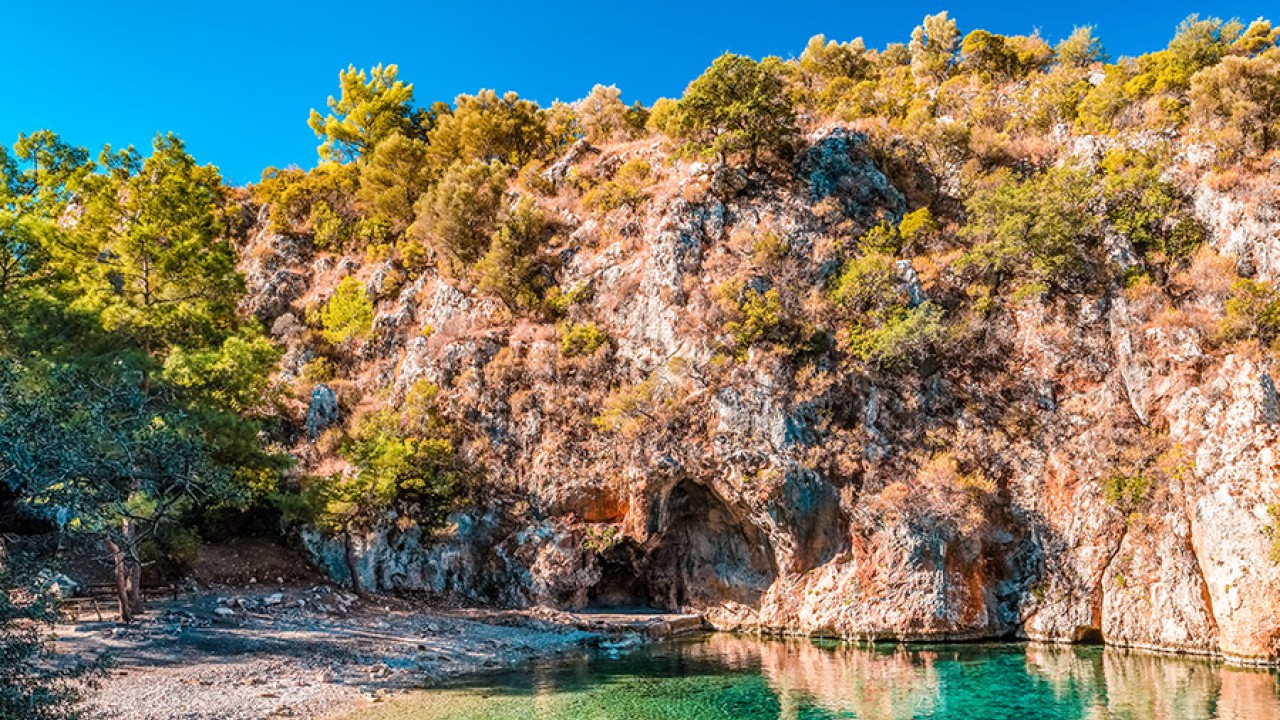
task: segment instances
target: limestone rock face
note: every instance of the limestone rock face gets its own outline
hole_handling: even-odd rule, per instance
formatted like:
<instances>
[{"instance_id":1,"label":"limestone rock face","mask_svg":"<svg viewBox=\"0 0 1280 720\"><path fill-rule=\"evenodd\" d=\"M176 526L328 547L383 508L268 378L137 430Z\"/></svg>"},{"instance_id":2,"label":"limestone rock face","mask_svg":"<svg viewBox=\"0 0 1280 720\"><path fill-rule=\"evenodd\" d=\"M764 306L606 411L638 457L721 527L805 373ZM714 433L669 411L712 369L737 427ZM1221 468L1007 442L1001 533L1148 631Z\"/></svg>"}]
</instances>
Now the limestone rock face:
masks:
<instances>
[{"instance_id":1,"label":"limestone rock face","mask_svg":"<svg viewBox=\"0 0 1280 720\"><path fill-rule=\"evenodd\" d=\"M1213 325L1186 318L1223 314L1220 296L1191 297L1176 314L1167 301L1120 288L1012 304L981 321L985 345L925 359L898 374L851 370L818 353L800 359L758 344L728 359L733 338L716 288L816 288L837 270L824 214L842 213L846 235L907 211L907 202L856 132L834 127L813 135L786 182L734 168L672 161L640 143L602 153L580 143L548 170L548 180L601 175L627 158L644 157L659 175L647 204L584 220L563 207L546 209L557 221L557 285L575 296L564 322L593 322L610 340L592 357L562 357L556 324L514 315L498 301L428 270L392 288L386 266L364 267L261 231L250 242L250 309L269 319L293 367L313 356L298 319L350 272L379 294L372 336L353 349L348 377L315 385L298 423L303 463L322 465L310 440L345 420L348 394L395 407L419 380L436 384L448 417L471 432L458 444L485 474L485 490L437 532L425 533L407 518L390 516L379 530L349 538L363 588L422 590L461 602L572 607L644 605L701 612L717 627L854 638L927 640L1018 636L1056 642L1100 640L1127 646L1216 654L1243 662L1280 660L1280 566L1272 557L1280 498L1280 410L1274 358L1215 345ZM1274 278L1280 269L1275 220L1265 204L1245 204L1217 191L1199 190L1196 201L1215 247L1249 274ZM936 273L904 259L893 270L909 305L947 301L930 295ZM345 580L347 539L308 532L302 537L319 565ZM767 266L751 243L768 232L780 237L789 265ZM1134 251L1119 237L1112 252L1119 264Z\"/></svg>"},{"instance_id":2,"label":"limestone rock face","mask_svg":"<svg viewBox=\"0 0 1280 720\"><path fill-rule=\"evenodd\" d=\"M1217 191L1205 186L1198 187L1195 196L1196 210L1209 228L1210 240L1219 251L1235 258L1244 273L1268 280L1280 279L1280 203L1272 193L1274 180L1267 187L1267 196L1260 200L1242 197L1243 193Z\"/></svg>"}]
</instances>

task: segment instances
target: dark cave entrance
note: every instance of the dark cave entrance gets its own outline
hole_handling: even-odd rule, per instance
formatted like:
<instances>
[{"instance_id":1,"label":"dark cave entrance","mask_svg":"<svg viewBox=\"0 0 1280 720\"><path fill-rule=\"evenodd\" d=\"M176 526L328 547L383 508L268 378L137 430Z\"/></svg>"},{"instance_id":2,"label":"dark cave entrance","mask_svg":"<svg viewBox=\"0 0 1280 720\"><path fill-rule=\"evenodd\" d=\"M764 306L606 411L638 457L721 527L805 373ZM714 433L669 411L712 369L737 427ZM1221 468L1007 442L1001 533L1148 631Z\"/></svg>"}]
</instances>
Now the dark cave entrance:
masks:
<instances>
[{"instance_id":1,"label":"dark cave entrance","mask_svg":"<svg viewBox=\"0 0 1280 720\"><path fill-rule=\"evenodd\" d=\"M772 552L764 533L749 522L741 521L708 487L686 480L675 487L650 521L653 535L649 544L645 573L649 604L672 611L694 609L731 601L754 606L776 577Z\"/></svg>"},{"instance_id":2,"label":"dark cave entrance","mask_svg":"<svg viewBox=\"0 0 1280 720\"><path fill-rule=\"evenodd\" d=\"M766 534L751 523L740 520L708 487L687 480L678 483L661 503L654 505L649 518L649 541L641 545L627 538L600 554L601 578L588 592L588 607L599 609L659 609L669 611L689 611L729 602L754 606L777 575L772 554Z\"/></svg>"},{"instance_id":3,"label":"dark cave entrance","mask_svg":"<svg viewBox=\"0 0 1280 720\"><path fill-rule=\"evenodd\" d=\"M623 540L618 545L603 552L600 558L602 575L600 580L589 590L588 603L590 608L615 610L632 609L657 609L651 602L646 575L643 571L644 559L643 551L632 540Z\"/></svg>"}]
</instances>

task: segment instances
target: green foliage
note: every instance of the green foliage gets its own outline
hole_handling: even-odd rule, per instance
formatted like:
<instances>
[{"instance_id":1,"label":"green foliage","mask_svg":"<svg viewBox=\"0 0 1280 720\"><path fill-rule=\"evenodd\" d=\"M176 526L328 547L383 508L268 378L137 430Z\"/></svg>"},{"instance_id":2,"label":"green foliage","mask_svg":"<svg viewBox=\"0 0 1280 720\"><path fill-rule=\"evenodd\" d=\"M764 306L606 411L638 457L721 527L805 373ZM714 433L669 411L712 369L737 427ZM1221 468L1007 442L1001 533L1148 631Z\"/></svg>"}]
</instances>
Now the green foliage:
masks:
<instances>
[{"instance_id":1,"label":"green foliage","mask_svg":"<svg viewBox=\"0 0 1280 720\"><path fill-rule=\"evenodd\" d=\"M598 350L611 342L609 334L592 322L570 324L562 327L559 349L562 356L568 358L594 355Z\"/></svg>"},{"instance_id":2,"label":"green foliage","mask_svg":"<svg viewBox=\"0 0 1280 720\"><path fill-rule=\"evenodd\" d=\"M797 132L792 104L786 93L782 62L774 57L757 62L748 57L726 53L715 60L707 70L690 84L670 116L661 118L661 129L688 141L693 150L718 156L725 163L732 154L747 152L750 167L754 168L761 153L785 156ZM655 116L659 109L655 103Z\"/></svg>"},{"instance_id":3,"label":"green foliage","mask_svg":"<svg viewBox=\"0 0 1280 720\"><path fill-rule=\"evenodd\" d=\"M220 206L223 191L219 174L213 166L198 166L177 137L172 135L156 137L153 154L135 171L93 176L85 180L84 212L73 233L78 257L70 261L84 295L78 302L99 312L105 327L131 334L149 347L177 344L196 347L217 340L234 321L235 304L243 290L243 280L235 269L236 253L224 236Z\"/></svg>"},{"instance_id":4,"label":"green foliage","mask_svg":"<svg viewBox=\"0 0 1280 720\"><path fill-rule=\"evenodd\" d=\"M200 536L194 528L175 524L164 525L159 531L140 543L140 557L148 574L157 581L179 581L188 576L198 561L202 544Z\"/></svg>"},{"instance_id":5,"label":"green foliage","mask_svg":"<svg viewBox=\"0 0 1280 720\"><path fill-rule=\"evenodd\" d=\"M1236 21L1224 22L1216 18L1203 20L1193 14L1183 22L1166 49L1106 67L1104 80L1081 101L1080 120L1086 128L1096 131L1109 132L1124 113L1137 113L1151 126L1166 127L1179 125L1185 118L1187 109L1187 95L1193 76L1203 69L1215 65L1233 50L1234 44L1244 33L1245 27Z\"/></svg>"},{"instance_id":6,"label":"green foliage","mask_svg":"<svg viewBox=\"0 0 1280 720\"><path fill-rule=\"evenodd\" d=\"M941 229L928 207L921 207L904 215L898 226L899 235L908 246L918 244Z\"/></svg>"},{"instance_id":7,"label":"green foliage","mask_svg":"<svg viewBox=\"0 0 1280 720\"><path fill-rule=\"evenodd\" d=\"M756 237L752 243L751 247L753 263L757 266L764 266L780 260L786 256L790 250L790 246L786 238L776 232L769 230Z\"/></svg>"},{"instance_id":8,"label":"green foliage","mask_svg":"<svg viewBox=\"0 0 1280 720\"><path fill-rule=\"evenodd\" d=\"M544 306L546 314L553 318L563 317L573 306L588 300L591 295L591 286L586 283L580 283L569 289L565 290L558 286L550 288L546 293L544 299Z\"/></svg>"},{"instance_id":9,"label":"green foliage","mask_svg":"<svg viewBox=\"0 0 1280 720\"><path fill-rule=\"evenodd\" d=\"M661 409L669 401L661 385L653 375L638 383L620 386L614 389L604 401L601 413L592 419L592 424L601 431L620 434L631 439L658 422Z\"/></svg>"},{"instance_id":10,"label":"green foliage","mask_svg":"<svg viewBox=\"0 0 1280 720\"><path fill-rule=\"evenodd\" d=\"M49 249L57 232L52 223L34 214L24 214L0 209L0 299L11 292L36 282L50 270L49 259Z\"/></svg>"},{"instance_id":11,"label":"green foliage","mask_svg":"<svg viewBox=\"0 0 1280 720\"><path fill-rule=\"evenodd\" d=\"M442 172L457 162L472 163L506 164L516 168L556 149L542 111L534 102L521 99L514 92L499 96L491 90L483 90L474 96L460 95L451 114L441 115L428 138L430 145L429 155L434 168Z\"/></svg>"},{"instance_id":12,"label":"green foliage","mask_svg":"<svg viewBox=\"0 0 1280 720\"><path fill-rule=\"evenodd\" d=\"M329 115L325 116L313 108L309 121L310 127L323 142L317 149L322 160L333 162L350 162L366 156L384 139L394 134L410 134L413 126L413 86L399 81L397 65L378 65L367 72L351 66L340 74L341 98L330 97L328 101Z\"/></svg>"},{"instance_id":13,"label":"green foliage","mask_svg":"<svg viewBox=\"0 0 1280 720\"><path fill-rule=\"evenodd\" d=\"M0 482L27 514L60 521L68 541L104 544L116 559L117 580L125 589L120 612L125 620L140 608L140 538L165 536L197 508L240 504L253 493L250 485L277 476L283 462L265 451L248 411L270 413L267 377L278 355L253 322L235 313L244 288L227 235L227 219L239 213L215 167L198 165L175 136L159 136L146 160L131 148L117 152L105 147L96 164L87 162L88 153L44 131L21 137L15 156L0 151L0 414ZM36 698L22 717L45 717L42 701L59 708L52 716L69 716L52 670L48 697ZM38 692L41 675L27 673L5 688L0 703L17 702L11 690L21 683Z\"/></svg>"},{"instance_id":14,"label":"green foliage","mask_svg":"<svg viewBox=\"0 0 1280 720\"><path fill-rule=\"evenodd\" d=\"M317 357L305 363L300 370L300 377L305 381L311 383L316 383L327 382L331 380L335 377L335 369L332 361L327 358L323 357Z\"/></svg>"},{"instance_id":15,"label":"green foliage","mask_svg":"<svg viewBox=\"0 0 1280 720\"><path fill-rule=\"evenodd\" d=\"M989 184L976 192L966 203L968 222L961 232L962 236L976 241L976 245L956 263L957 270L975 269L997 286L1008 280L1018 283L1038 282L1059 290L1088 280L1086 270L1100 241L1099 218L1089 209L1095 190L1090 175L1082 170L1064 166L1051 169L1024 179L1005 171L995 173Z\"/></svg>"},{"instance_id":16,"label":"green foliage","mask_svg":"<svg viewBox=\"0 0 1280 720\"><path fill-rule=\"evenodd\" d=\"M901 251L904 240L898 228L886 220L871 227L858 241L858 248L865 253L876 253L891 256L897 255Z\"/></svg>"},{"instance_id":17,"label":"green foliage","mask_svg":"<svg viewBox=\"0 0 1280 720\"><path fill-rule=\"evenodd\" d=\"M1106 475L1101 481L1104 498L1108 505L1127 514L1133 512L1138 509L1146 498L1150 487L1150 482L1145 473L1140 472L1129 474L1117 471Z\"/></svg>"},{"instance_id":18,"label":"green foliage","mask_svg":"<svg viewBox=\"0 0 1280 720\"><path fill-rule=\"evenodd\" d=\"M1093 35L1093 26L1076 26L1071 34L1057 45L1055 52L1057 61L1065 66L1075 68L1086 68L1097 62L1105 62L1107 57L1100 40Z\"/></svg>"},{"instance_id":19,"label":"green foliage","mask_svg":"<svg viewBox=\"0 0 1280 720\"><path fill-rule=\"evenodd\" d=\"M56 597L24 563L21 568L14 558L6 556L4 544L0 541L0 606L0 718L15 720L83 720L92 715L82 703L84 691L94 686L107 666L105 660L69 662L54 655L52 627L58 619Z\"/></svg>"},{"instance_id":20,"label":"green foliage","mask_svg":"<svg viewBox=\"0 0 1280 720\"><path fill-rule=\"evenodd\" d=\"M768 342L785 342L786 326L780 294L776 288L761 291L753 287L738 287L731 285L721 289L721 302L728 306L731 318L724 328L733 338L732 352L737 359L744 360L752 347Z\"/></svg>"},{"instance_id":21,"label":"green foliage","mask_svg":"<svg viewBox=\"0 0 1280 720\"><path fill-rule=\"evenodd\" d=\"M911 71L917 83L927 86L936 86L948 77L956 61L956 54L960 47L960 35L956 22L948 17L948 13L944 11L935 15L926 16L921 24L913 30L908 48Z\"/></svg>"},{"instance_id":22,"label":"green foliage","mask_svg":"<svg viewBox=\"0 0 1280 720\"><path fill-rule=\"evenodd\" d=\"M635 210L649 198L645 191L649 184L651 168L648 162L641 158L635 158L623 164L617 171L613 179L602 183L590 189L583 197L583 205L600 213L608 213L623 206Z\"/></svg>"},{"instance_id":23,"label":"green foliage","mask_svg":"<svg viewBox=\"0 0 1280 720\"><path fill-rule=\"evenodd\" d=\"M428 188L432 178L428 155L428 144L423 140L396 133L380 141L361 166L358 197L368 213L387 219L390 234L401 234L413 223L415 203Z\"/></svg>"},{"instance_id":24,"label":"green foliage","mask_svg":"<svg viewBox=\"0 0 1280 720\"><path fill-rule=\"evenodd\" d=\"M236 484L237 467L262 467L259 448L251 431L245 448L244 423L183 399L181 392L161 381L143 383L143 363L120 356L112 363L99 367L33 360L0 360L0 478L33 514L61 520L73 540L104 542L116 558L117 582L127 589L121 600L121 617L126 620L141 609L139 538L176 523L193 501L207 503L233 498L244 490Z\"/></svg>"},{"instance_id":25,"label":"green foliage","mask_svg":"<svg viewBox=\"0 0 1280 720\"><path fill-rule=\"evenodd\" d=\"M679 122L679 100L668 98L659 98L654 104L650 110L646 125L647 129L662 133L674 138L679 136L680 131Z\"/></svg>"},{"instance_id":26,"label":"green foliage","mask_svg":"<svg viewBox=\"0 0 1280 720\"><path fill-rule=\"evenodd\" d=\"M898 277L892 256L865 248L862 254L848 260L828 291L828 295L840 310L846 324L845 331L848 349L855 358L882 367L891 367L918 359L943 336L942 309L926 301L914 307Z\"/></svg>"},{"instance_id":27,"label":"green foliage","mask_svg":"<svg viewBox=\"0 0 1280 720\"><path fill-rule=\"evenodd\" d=\"M252 189L256 201L269 205L269 228L275 233L311 235L318 249L341 250L347 241L354 237L360 217L353 204L360 177L360 168L353 165L342 165L330 162L321 164L311 171L289 168L282 170L271 168L264 171L262 181Z\"/></svg>"},{"instance_id":28,"label":"green foliage","mask_svg":"<svg viewBox=\"0 0 1280 720\"><path fill-rule=\"evenodd\" d=\"M1227 57L1215 66L1204 69L1193 77L1190 94L1190 114L1197 123L1218 145L1223 159L1232 160L1255 154L1264 154L1280 145L1280 50L1273 49L1267 55L1256 57Z\"/></svg>"},{"instance_id":29,"label":"green foliage","mask_svg":"<svg viewBox=\"0 0 1280 720\"><path fill-rule=\"evenodd\" d=\"M355 339L367 337L371 333L374 314L374 305L363 284L354 277L347 277L342 280L321 312L321 321L325 338L334 343L344 343Z\"/></svg>"},{"instance_id":30,"label":"green foliage","mask_svg":"<svg viewBox=\"0 0 1280 720\"><path fill-rule=\"evenodd\" d=\"M594 144L602 144L634 135L634 120L627 118L629 109L620 99L621 91L615 86L598 85L594 86L588 96L576 103L575 108L581 127L581 131L588 141Z\"/></svg>"},{"instance_id":31,"label":"green foliage","mask_svg":"<svg viewBox=\"0 0 1280 720\"><path fill-rule=\"evenodd\" d=\"M873 58L867 50L861 37L845 43L828 41L824 35L816 35L809 40L797 63L802 79L806 86L816 89L838 79L857 81L867 78L872 71Z\"/></svg>"},{"instance_id":32,"label":"green foliage","mask_svg":"<svg viewBox=\"0 0 1280 720\"><path fill-rule=\"evenodd\" d=\"M14 147L14 159L29 164L29 168L20 174L11 169L11 177L15 184L12 190L23 199L23 212L55 219L66 206L74 189L95 169L86 150L68 143L50 130L40 130L29 134L21 133Z\"/></svg>"},{"instance_id":33,"label":"green foliage","mask_svg":"<svg viewBox=\"0 0 1280 720\"><path fill-rule=\"evenodd\" d=\"M883 220L869 228L858 240L858 250L864 254L878 254L888 256L897 256L907 246L913 245L917 246L940 229L929 208L921 208L905 214L896 226L888 220Z\"/></svg>"},{"instance_id":34,"label":"green foliage","mask_svg":"<svg viewBox=\"0 0 1280 720\"><path fill-rule=\"evenodd\" d=\"M961 50L966 68L985 78L1003 80L1015 79L1046 68L1053 57L1053 50L1040 37L1006 36L993 34L981 29L970 32L962 41Z\"/></svg>"},{"instance_id":35,"label":"green foliage","mask_svg":"<svg viewBox=\"0 0 1280 720\"><path fill-rule=\"evenodd\" d=\"M1271 348L1273 352L1280 354L1280 291L1270 282L1241 278L1233 284L1231 297L1226 303L1224 316L1221 322L1221 331L1229 339L1257 338L1263 345Z\"/></svg>"},{"instance_id":36,"label":"green foliage","mask_svg":"<svg viewBox=\"0 0 1280 720\"><path fill-rule=\"evenodd\" d=\"M450 166L444 175L418 202L416 208L417 218L409 233L412 239L435 257L440 268L448 274L458 275L475 263L486 252L491 238L499 223L509 169L504 165L459 161Z\"/></svg>"},{"instance_id":37,"label":"green foliage","mask_svg":"<svg viewBox=\"0 0 1280 720\"><path fill-rule=\"evenodd\" d=\"M583 551L591 553L604 553L621 543L625 538L625 534L618 525L606 525L602 526L593 524L586 527L582 544Z\"/></svg>"},{"instance_id":38,"label":"green foliage","mask_svg":"<svg viewBox=\"0 0 1280 720\"><path fill-rule=\"evenodd\" d=\"M219 406L239 413L261 407L269 396L269 376L282 352L266 338L259 334L246 331L243 335L230 335L218 347L190 350L177 348L164 361L163 377L176 386L199 394Z\"/></svg>"},{"instance_id":39,"label":"green foliage","mask_svg":"<svg viewBox=\"0 0 1280 720\"><path fill-rule=\"evenodd\" d=\"M916 360L942 339L944 334L942 309L927 301L916 307L896 307L878 316L876 326L855 326L850 328L848 344L851 353L860 359L883 367L893 367Z\"/></svg>"},{"instance_id":40,"label":"green foliage","mask_svg":"<svg viewBox=\"0 0 1280 720\"><path fill-rule=\"evenodd\" d=\"M534 202L523 197L507 218L492 235L488 249L475 265L474 270L480 290L497 296L511 309L527 309L539 306L545 286L550 283L549 274L542 272L550 261L540 253L546 225L545 218Z\"/></svg>"},{"instance_id":41,"label":"green foliage","mask_svg":"<svg viewBox=\"0 0 1280 720\"><path fill-rule=\"evenodd\" d=\"M440 525L461 499L465 489L465 476L452 442L445 435L447 428L436 411L438 389L423 380L412 388L400 412L385 410L361 421L341 448L341 454L352 464L352 473L313 481L306 489L304 501L292 507L311 515L302 519L314 521L334 532L344 532L372 528L385 519L389 511L410 519L427 530Z\"/></svg>"},{"instance_id":42,"label":"green foliage","mask_svg":"<svg viewBox=\"0 0 1280 720\"><path fill-rule=\"evenodd\" d=\"M1117 150L1108 153L1101 164L1103 175L1102 196L1106 205L1106 217L1111 226L1130 240L1137 251L1158 263L1179 263L1187 261L1203 241L1204 231L1192 213L1190 204L1175 184L1162 178L1161 163L1153 156L1130 151Z\"/></svg>"},{"instance_id":43,"label":"green foliage","mask_svg":"<svg viewBox=\"0 0 1280 720\"><path fill-rule=\"evenodd\" d=\"M833 283L830 290L830 297L838 305L848 311L859 314L876 312L901 304L906 300L899 289L892 257L886 253L869 250L859 256L852 258L845 263L840 274Z\"/></svg>"}]
</instances>

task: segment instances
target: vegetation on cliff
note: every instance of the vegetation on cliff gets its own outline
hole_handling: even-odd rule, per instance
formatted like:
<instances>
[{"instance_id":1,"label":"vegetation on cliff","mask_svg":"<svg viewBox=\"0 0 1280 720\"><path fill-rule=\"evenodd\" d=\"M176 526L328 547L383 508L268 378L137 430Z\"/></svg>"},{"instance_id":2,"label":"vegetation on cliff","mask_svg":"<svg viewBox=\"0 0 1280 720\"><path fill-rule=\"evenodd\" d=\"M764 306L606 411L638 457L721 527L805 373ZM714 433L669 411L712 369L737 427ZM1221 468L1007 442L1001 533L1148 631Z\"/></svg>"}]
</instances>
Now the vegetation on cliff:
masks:
<instances>
[{"instance_id":1,"label":"vegetation on cliff","mask_svg":"<svg viewBox=\"0 0 1280 720\"><path fill-rule=\"evenodd\" d=\"M944 13L926 18L905 43L877 49L815 36L796 59L721 56L677 98L626 105L617 88L597 86L585 100L548 106L489 90L423 106L393 64L339 73L340 93L308 121L321 143L315 169L271 168L250 188L229 188L171 135L158 136L149 154L105 147L96 158L43 129L0 151L0 496L9 515L72 542L95 542L111 560L124 620L140 610L144 557L177 573L192 544L262 514L346 537L350 581L360 590L352 537L390 523L433 531L457 508L511 491L499 468L521 467L511 425L553 423L586 466L612 471L712 433L708 401L745 386L748 371L783 379L823 440L797 451L785 473L814 472L875 495L864 505L887 517L934 509L937 521L959 535L975 533L1010 472L987 457L1035 427L1035 414L1003 388L957 392L964 422L922 422L912 450L880 464L879 442L829 389L920 380L945 366L977 388L1005 368L1010 318L1073 296L1109 296L1165 308L1165 327L1193 327L1219 347L1242 348L1271 363L1280 349L1280 292L1271 276L1223 269L1191 193L1196 182L1228 190L1266 172L1280 148L1280 31L1269 24L1189 17L1164 49L1111 62L1089 27L1061 40L968 31ZM640 372L621 372L619 320L607 313L633 297L597 297L574 263L616 242L613 266L629 260L657 199L704 217L731 200L757 207L759 218L725 229L720 255L707 253L702 275L680 275L662 290L710 340L708 358L666 357ZM1130 516L1172 484L1185 464L1158 427L1118 420L1104 485L1112 509ZM240 272L274 244L301 243L344 277L263 311ZM374 369L389 336L405 343L409 336L436 352L448 342L484 344L496 326L512 341L437 384L422 377L397 388ZM490 307L488 327L438 327L392 307L437 277L470 307ZM829 172L833 156L864 159L889 179L872 199L869 179ZM305 399L331 396L342 413L312 434ZM805 197L803 233L769 214ZM785 471L763 464L736 474L748 486ZM1222 321L1194 305L1216 292L1225 303ZM25 664L35 646L24 636L12 657ZM43 617L36 603L10 616Z\"/></svg>"}]
</instances>

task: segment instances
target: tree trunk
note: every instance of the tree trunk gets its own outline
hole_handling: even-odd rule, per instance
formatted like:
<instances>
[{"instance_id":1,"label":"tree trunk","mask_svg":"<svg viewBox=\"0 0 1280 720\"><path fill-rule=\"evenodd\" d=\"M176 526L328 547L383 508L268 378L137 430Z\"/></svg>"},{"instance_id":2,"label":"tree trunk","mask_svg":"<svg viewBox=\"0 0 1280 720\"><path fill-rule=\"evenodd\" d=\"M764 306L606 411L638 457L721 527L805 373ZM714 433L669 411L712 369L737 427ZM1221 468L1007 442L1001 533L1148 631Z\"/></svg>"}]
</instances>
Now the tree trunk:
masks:
<instances>
[{"instance_id":1,"label":"tree trunk","mask_svg":"<svg viewBox=\"0 0 1280 720\"><path fill-rule=\"evenodd\" d=\"M134 618L128 590L128 575L125 565L125 556L123 551L115 541L108 537L105 541L107 548L112 556L120 622L130 622Z\"/></svg>"},{"instance_id":2,"label":"tree trunk","mask_svg":"<svg viewBox=\"0 0 1280 720\"><path fill-rule=\"evenodd\" d=\"M136 526L132 520L125 518L122 522L122 529L125 542L125 554L126 568L128 572L128 585L130 606L133 615L140 614L143 610L143 602L141 594L141 562L138 551L136 532Z\"/></svg>"},{"instance_id":3,"label":"tree trunk","mask_svg":"<svg viewBox=\"0 0 1280 720\"><path fill-rule=\"evenodd\" d=\"M344 534L344 556L346 564L351 580L353 592L358 596L363 597L364 593L360 583L359 575L354 550L351 531L347 530Z\"/></svg>"},{"instance_id":4,"label":"tree trunk","mask_svg":"<svg viewBox=\"0 0 1280 720\"><path fill-rule=\"evenodd\" d=\"M141 593L141 564L138 558L136 539L136 528L132 520L125 518L121 522L121 538L119 543L108 536L105 541L112 558L115 583L119 608L119 618L121 622L130 622L144 609Z\"/></svg>"}]
</instances>

